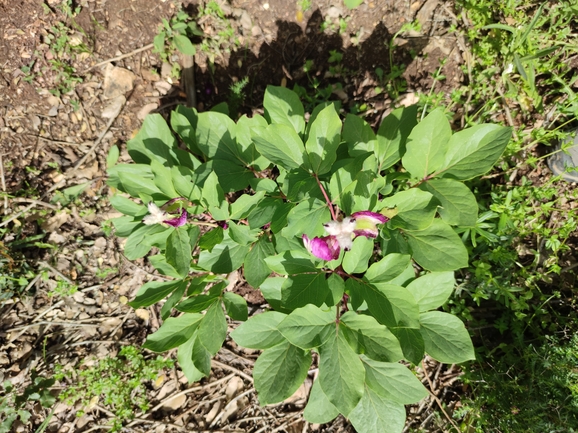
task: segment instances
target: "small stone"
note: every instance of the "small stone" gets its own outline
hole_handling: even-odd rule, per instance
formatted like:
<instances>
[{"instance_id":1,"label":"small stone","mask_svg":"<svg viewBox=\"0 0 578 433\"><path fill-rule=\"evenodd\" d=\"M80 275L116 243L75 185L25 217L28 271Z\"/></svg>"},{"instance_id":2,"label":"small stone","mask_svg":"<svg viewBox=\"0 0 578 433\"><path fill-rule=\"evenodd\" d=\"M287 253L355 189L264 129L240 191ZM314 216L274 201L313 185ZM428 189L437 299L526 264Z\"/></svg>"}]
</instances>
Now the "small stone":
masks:
<instances>
[{"instance_id":1,"label":"small stone","mask_svg":"<svg viewBox=\"0 0 578 433\"><path fill-rule=\"evenodd\" d=\"M119 95L112 99L108 106L104 108L101 114L101 117L111 119L116 118L120 112L126 101L126 99L123 95Z\"/></svg>"},{"instance_id":2,"label":"small stone","mask_svg":"<svg viewBox=\"0 0 578 433\"><path fill-rule=\"evenodd\" d=\"M52 232L49 237L48 240L49 243L58 244L63 244L65 241L66 243L66 238L62 235L58 233L54 232Z\"/></svg>"},{"instance_id":3,"label":"small stone","mask_svg":"<svg viewBox=\"0 0 578 433\"><path fill-rule=\"evenodd\" d=\"M328 10L325 17L333 19L338 19L343 13L342 9L335 6L331 6Z\"/></svg>"},{"instance_id":4,"label":"small stone","mask_svg":"<svg viewBox=\"0 0 578 433\"><path fill-rule=\"evenodd\" d=\"M105 74L103 88L103 96L108 99L113 99L123 95L133 89L133 84L135 76L132 72L126 69L113 66L109 64L105 71Z\"/></svg>"},{"instance_id":5,"label":"small stone","mask_svg":"<svg viewBox=\"0 0 578 433\"><path fill-rule=\"evenodd\" d=\"M148 310L141 308L139 308L135 310L135 315L140 319L146 322L150 319L150 313Z\"/></svg>"}]
</instances>

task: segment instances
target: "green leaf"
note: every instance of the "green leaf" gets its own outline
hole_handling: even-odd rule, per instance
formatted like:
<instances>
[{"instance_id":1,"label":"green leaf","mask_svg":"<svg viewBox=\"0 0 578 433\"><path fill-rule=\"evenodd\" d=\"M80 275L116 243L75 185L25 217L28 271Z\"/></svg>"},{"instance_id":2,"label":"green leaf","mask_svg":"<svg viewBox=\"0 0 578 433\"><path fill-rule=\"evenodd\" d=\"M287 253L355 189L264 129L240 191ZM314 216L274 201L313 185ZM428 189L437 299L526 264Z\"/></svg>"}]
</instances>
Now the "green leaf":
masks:
<instances>
[{"instance_id":1,"label":"green leaf","mask_svg":"<svg viewBox=\"0 0 578 433\"><path fill-rule=\"evenodd\" d=\"M159 235L168 237L170 230L158 224L153 225L142 225L130 234L124 246L124 255L130 260L134 260L143 257L151 250L152 246L151 240L153 240L153 236Z\"/></svg>"},{"instance_id":2,"label":"green leaf","mask_svg":"<svg viewBox=\"0 0 578 433\"><path fill-rule=\"evenodd\" d=\"M198 265L202 268L215 273L224 274L231 272L241 267L250 249L249 245L240 245L230 238L228 233L225 232L223 241L217 245L210 251L202 251L199 256Z\"/></svg>"},{"instance_id":3,"label":"green leaf","mask_svg":"<svg viewBox=\"0 0 578 433\"><path fill-rule=\"evenodd\" d=\"M281 199L269 197L266 197L258 203L253 209L247 217L248 222L251 229L260 228L267 224L271 223L274 215L278 208L282 207L284 204Z\"/></svg>"},{"instance_id":4,"label":"green leaf","mask_svg":"<svg viewBox=\"0 0 578 433\"><path fill-rule=\"evenodd\" d=\"M359 235L353 242L351 250L345 253L342 263L343 269L349 274L365 272L367 268L369 259L373 256L374 240Z\"/></svg>"},{"instance_id":5,"label":"green leaf","mask_svg":"<svg viewBox=\"0 0 578 433\"><path fill-rule=\"evenodd\" d=\"M181 166L173 166L170 171L171 179L178 196L184 197L191 201L198 202L201 196L200 188L195 184L196 180L196 175L191 169Z\"/></svg>"},{"instance_id":6,"label":"green leaf","mask_svg":"<svg viewBox=\"0 0 578 433\"><path fill-rule=\"evenodd\" d=\"M420 319L421 327L420 331L424 341L426 352L435 359L443 363L459 363L475 359L475 355L474 350L470 336L463 323L460 319L448 313L436 311L432 311L420 314Z\"/></svg>"},{"instance_id":7,"label":"green leaf","mask_svg":"<svg viewBox=\"0 0 578 433\"><path fill-rule=\"evenodd\" d=\"M161 309L161 317L163 321L167 319L171 315L173 307L181 300L187 288L188 282L185 282L172 293L163 305Z\"/></svg>"},{"instance_id":8,"label":"green leaf","mask_svg":"<svg viewBox=\"0 0 578 433\"><path fill-rule=\"evenodd\" d=\"M461 180L471 179L486 173L492 168L502 154L510 139L512 132L511 128L501 126L492 124L480 124L455 133L448 142L446 154L442 166L437 168L443 177L448 177Z\"/></svg>"},{"instance_id":9,"label":"green leaf","mask_svg":"<svg viewBox=\"0 0 578 433\"><path fill-rule=\"evenodd\" d=\"M371 127L365 120L358 116L348 113L344 122L342 132L342 140L347 144L349 156L356 157L366 154L368 152L373 152L376 144L376 136Z\"/></svg>"},{"instance_id":10,"label":"green leaf","mask_svg":"<svg viewBox=\"0 0 578 433\"><path fill-rule=\"evenodd\" d=\"M282 287L286 280L285 278L281 277L269 277L261 284L259 288L264 297L269 304L274 310L285 313L292 311L286 308L282 305Z\"/></svg>"},{"instance_id":11,"label":"green leaf","mask_svg":"<svg viewBox=\"0 0 578 433\"><path fill-rule=\"evenodd\" d=\"M321 388L331 402L344 416L348 417L360 400L364 391L364 387L365 371L359 357L351 348L341 332L335 332L319 350L319 380Z\"/></svg>"},{"instance_id":12,"label":"green leaf","mask_svg":"<svg viewBox=\"0 0 578 433\"><path fill-rule=\"evenodd\" d=\"M169 277L180 279L181 277L173 267L167 263L167 257L163 254L159 254L152 256L148 256L149 261L154 267L160 273Z\"/></svg>"},{"instance_id":13,"label":"green leaf","mask_svg":"<svg viewBox=\"0 0 578 433\"><path fill-rule=\"evenodd\" d=\"M433 111L414 127L407 140L406 147L406 152L403 156L402 161L404 167L411 175L415 179L424 179L430 174L435 172L444 166L444 159L449 150L449 143L451 136L451 128L442 108L438 108Z\"/></svg>"},{"instance_id":14,"label":"green leaf","mask_svg":"<svg viewBox=\"0 0 578 433\"><path fill-rule=\"evenodd\" d=\"M178 105L175 110L171 111L170 123L172 128L181 138L191 151L196 155L201 155L201 152L196 143L195 131L197 123L197 109L185 107L181 105ZM192 169L197 167L188 167Z\"/></svg>"},{"instance_id":15,"label":"green leaf","mask_svg":"<svg viewBox=\"0 0 578 433\"><path fill-rule=\"evenodd\" d=\"M244 115L239 118L237 122L237 142L241 148L243 161L246 161L247 165L254 167L258 171L262 171L268 167L269 163L257 150L251 137L251 131L257 127L267 127L268 125L267 121L261 116L257 114L253 114L252 118Z\"/></svg>"},{"instance_id":16,"label":"green leaf","mask_svg":"<svg viewBox=\"0 0 578 433\"><path fill-rule=\"evenodd\" d=\"M264 261L272 271L282 275L291 275L314 272L318 272L318 270L311 260L311 254L305 251L295 250L297 251L285 251L280 254L271 256L264 258Z\"/></svg>"},{"instance_id":17,"label":"green leaf","mask_svg":"<svg viewBox=\"0 0 578 433\"><path fill-rule=\"evenodd\" d=\"M301 237L304 233L311 238L315 236L323 235L324 231L322 224L330 220L330 213L326 203L314 198L300 203L289 212L287 225L282 231L282 236L289 238L296 236Z\"/></svg>"},{"instance_id":18,"label":"green leaf","mask_svg":"<svg viewBox=\"0 0 578 433\"><path fill-rule=\"evenodd\" d=\"M168 296L168 295L182 286L186 286L186 282L182 281L150 281L152 282L145 283L138 291L134 300L129 303L130 306L135 309L152 305Z\"/></svg>"},{"instance_id":19,"label":"green leaf","mask_svg":"<svg viewBox=\"0 0 578 433\"><path fill-rule=\"evenodd\" d=\"M122 213L126 215L135 216L140 216L141 218L148 213L147 209L145 206L138 204L131 200L127 198L117 194L113 195L115 196L110 197L110 204L117 210Z\"/></svg>"},{"instance_id":20,"label":"green leaf","mask_svg":"<svg viewBox=\"0 0 578 433\"><path fill-rule=\"evenodd\" d=\"M198 381L206 375L196 367L193 358L193 349L195 344L197 340L196 338L190 338L187 342L179 346L177 354L177 359L181 368L187 379L189 383L193 383Z\"/></svg>"},{"instance_id":21,"label":"green leaf","mask_svg":"<svg viewBox=\"0 0 578 433\"><path fill-rule=\"evenodd\" d=\"M257 289L270 274L271 270L265 260L265 259L274 255L275 251L273 245L266 236L263 236L253 245L251 250L246 256L243 269L245 278L248 284Z\"/></svg>"},{"instance_id":22,"label":"green leaf","mask_svg":"<svg viewBox=\"0 0 578 433\"><path fill-rule=\"evenodd\" d=\"M401 326L411 328L419 328L419 308L412 294L404 287L388 283L373 283L372 285L379 293L387 298L392 308L393 317L388 318L388 324L376 317L380 322L388 326ZM374 311L381 311L380 308L376 308L367 300L370 311L372 311L372 306ZM379 298L374 291L373 294L372 303Z\"/></svg>"},{"instance_id":23,"label":"green leaf","mask_svg":"<svg viewBox=\"0 0 578 433\"><path fill-rule=\"evenodd\" d=\"M168 197L175 198L180 196L175 189L172 180L172 173L170 169L164 166L159 162L155 160L151 160L151 169L153 173L154 179L154 183L163 194Z\"/></svg>"},{"instance_id":24,"label":"green leaf","mask_svg":"<svg viewBox=\"0 0 578 433\"><path fill-rule=\"evenodd\" d=\"M377 322L377 320L371 316L358 314L352 311L349 311L341 316L341 329L351 346L357 353L364 354L369 357L378 361L391 362L395 362L403 359L403 354L398 340L387 327Z\"/></svg>"},{"instance_id":25,"label":"green leaf","mask_svg":"<svg viewBox=\"0 0 578 433\"><path fill-rule=\"evenodd\" d=\"M440 202L441 206L439 209L440 216L446 223L463 227L472 227L476 225L478 214L478 205L475 197L468 187L461 182L451 179L432 179L420 185L420 188L429 192Z\"/></svg>"},{"instance_id":26,"label":"green leaf","mask_svg":"<svg viewBox=\"0 0 578 433\"><path fill-rule=\"evenodd\" d=\"M194 46L191 42L186 36L176 33L173 36L173 40L178 50L182 53L186 55L194 56L196 54L196 50Z\"/></svg>"},{"instance_id":27,"label":"green leaf","mask_svg":"<svg viewBox=\"0 0 578 433\"><path fill-rule=\"evenodd\" d=\"M268 311L254 316L231 332L231 336L236 343L242 347L261 350L270 348L282 343L285 339L278 329L278 325L288 316L279 312L273 311Z\"/></svg>"},{"instance_id":28,"label":"green leaf","mask_svg":"<svg viewBox=\"0 0 578 433\"><path fill-rule=\"evenodd\" d=\"M220 282L209 289L209 291L205 294L194 295L184 300L177 305L176 309L183 312L192 313L200 312L210 307L215 301L215 300L221 296L223 291L226 286L226 282ZM207 283L202 283L199 289L195 293L202 291ZM192 291L189 288L189 293Z\"/></svg>"},{"instance_id":29,"label":"green leaf","mask_svg":"<svg viewBox=\"0 0 578 433\"><path fill-rule=\"evenodd\" d=\"M186 313L178 317L171 317L166 320L156 332L148 336L143 346L145 348L155 352L162 352L181 345L191 338L204 316L197 313Z\"/></svg>"},{"instance_id":30,"label":"green leaf","mask_svg":"<svg viewBox=\"0 0 578 433\"><path fill-rule=\"evenodd\" d=\"M332 201L340 206L346 214L350 214L357 210L366 210L373 207L377 199L374 182L377 178L377 163L375 157L371 154L366 153L359 156L350 163L338 169L333 175L330 180L329 189Z\"/></svg>"},{"instance_id":31,"label":"green leaf","mask_svg":"<svg viewBox=\"0 0 578 433\"><path fill-rule=\"evenodd\" d=\"M407 241L413 253L413 258L419 265L428 270L433 271L450 271L462 268L467 267L468 263L468 253L460 238L449 225L439 219L434 219L433 224L424 230L418 231L406 231Z\"/></svg>"},{"instance_id":32,"label":"green leaf","mask_svg":"<svg viewBox=\"0 0 578 433\"><path fill-rule=\"evenodd\" d=\"M218 221L228 219L228 204L225 198L224 193L219 184L219 180L215 172L211 172L205 181L202 191L202 201L211 213L214 219Z\"/></svg>"},{"instance_id":33,"label":"green leaf","mask_svg":"<svg viewBox=\"0 0 578 433\"><path fill-rule=\"evenodd\" d=\"M381 396L366 385L363 396L357 407L350 413L349 418L356 431L366 433L402 433L405 423L406 413L404 405Z\"/></svg>"},{"instance_id":34,"label":"green leaf","mask_svg":"<svg viewBox=\"0 0 578 433\"><path fill-rule=\"evenodd\" d=\"M215 355L221 347L227 333L227 322L220 302L214 302L203 317L198 330L198 338L200 342L207 350L211 355Z\"/></svg>"},{"instance_id":35,"label":"green leaf","mask_svg":"<svg viewBox=\"0 0 578 433\"><path fill-rule=\"evenodd\" d=\"M363 3L363 0L344 0L344 4L350 9L353 9Z\"/></svg>"},{"instance_id":36,"label":"green leaf","mask_svg":"<svg viewBox=\"0 0 578 433\"><path fill-rule=\"evenodd\" d=\"M263 199L266 191L259 191L252 195L244 194L237 198L234 203L230 204L230 219L237 220L241 220L247 218L251 211L256 208Z\"/></svg>"},{"instance_id":37,"label":"green leaf","mask_svg":"<svg viewBox=\"0 0 578 433\"><path fill-rule=\"evenodd\" d=\"M455 287L455 280L453 272L432 272L414 280L406 287L413 295L419 307L420 312L436 309L444 304L449 298Z\"/></svg>"},{"instance_id":38,"label":"green leaf","mask_svg":"<svg viewBox=\"0 0 578 433\"><path fill-rule=\"evenodd\" d=\"M403 327L394 327L389 328L399 341L405 358L409 361L416 365L420 363L424 355L425 348L424 347L424 341L420 331L420 329L407 328Z\"/></svg>"},{"instance_id":39,"label":"green leaf","mask_svg":"<svg viewBox=\"0 0 578 433\"><path fill-rule=\"evenodd\" d=\"M379 162L380 170L387 169L399 161L401 157L406 151L406 142L412 130L417 123L417 106L413 105L408 107L401 107L391 112L382 122L377 133L377 140L375 148L375 153Z\"/></svg>"},{"instance_id":40,"label":"green leaf","mask_svg":"<svg viewBox=\"0 0 578 433\"><path fill-rule=\"evenodd\" d=\"M245 163L241 158L241 150L235 139L236 133L236 125L232 119L225 114L214 111L208 111L197 114L196 135L195 137L198 148L210 159L216 159L229 161L241 165L245 165Z\"/></svg>"},{"instance_id":41,"label":"green leaf","mask_svg":"<svg viewBox=\"0 0 578 433\"><path fill-rule=\"evenodd\" d=\"M242 321L246 321L248 317L248 309L246 300L241 296L237 294L230 292L225 292L223 295L223 300L227 313L232 320Z\"/></svg>"},{"instance_id":42,"label":"green leaf","mask_svg":"<svg viewBox=\"0 0 578 433\"><path fill-rule=\"evenodd\" d=\"M325 302L326 305L331 307L336 305L342 300L345 289L345 283L343 279L338 275L333 273L327 278L328 288L329 286L330 293L326 299Z\"/></svg>"},{"instance_id":43,"label":"green leaf","mask_svg":"<svg viewBox=\"0 0 578 433\"><path fill-rule=\"evenodd\" d=\"M400 228L406 230L423 230L430 226L435 216L438 205L437 201L431 193L415 188L400 192L383 200L381 204L387 208L396 208L397 214L391 219L390 228Z\"/></svg>"},{"instance_id":44,"label":"green leaf","mask_svg":"<svg viewBox=\"0 0 578 433\"><path fill-rule=\"evenodd\" d=\"M303 200L314 198L324 201L326 201L314 177L309 172L299 169L294 169L284 174L284 178L280 176L277 180L281 185L281 189L286 195L286 200L293 202L299 202Z\"/></svg>"},{"instance_id":45,"label":"green leaf","mask_svg":"<svg viewBox=\"0 0 578 433\"><path fill-rule=\"evenodd\" d=\"M194 337L194 342L192 351L191 355L194 366L206 376L210 376L211 366L211 353L205 348L201 342L198 337L198 330L197 333Z\"/></svg>"},{"instance_id":46,"label":"green leaf","mask_svg":"<svg viewBox=\"0 0 578 433\"><path fill-rule=\"evenodd\" d=\"M166 248L166 253L167 263L171 265L178 273L183 278L188 275L192 258L190 239L188 234L187 227L183 226L174 229L167 239Z\"/></svg>"},{"instance_id":47,"label":"green leaf","mask_svg":"<svg viewBox=\"0 0 578 433\"><path fill-rule=\"evenodd\" d=\"M335 311L331 310L323 310L310 304L304 307L296 309L278 325L278 329L289 342L294 345L303 349L310 349L321 346L329 337L331 332L335 332Z\"/></svg>"},{"instance_id":48,"label":"green leaf","mask_svg":"<svg viewBox=\"0 0 578 433\"><path fill-rule=\"evenodd\" d=\"M120 151L118 146L116 145L112 145L107 153L106 164L107 169L110 168L115 165L118 161L120 155Z\"/></svg>"},{"instance_id":49,"label":"green leaf","mask_svg":"<svg viewBox=\"0 0 578 433\"><path fill-rule=\"evenodd\" d=\"M301 134L304 130L305 125L304 116L304 108L297 94L287 88L268 85L265 92L263 103L265 111L265 117L270 124L281 124L292 128L296 133Z\"/></svg>"},{"instance_id":50,"label":"green leaf","mask_svg":"<svg viewBox=\"0 0 578 433\"><path fill-rule=\"evenodd\" d=\"M146 115L140 130L134 138L128 141L127 146L128 153L137 164L144 164L149 165L153 159L168 167L176 165L188 165L186 164L180 164L177 143L171 131L163 117L159 113Z\"/></svg>"},{"instance_id":51,"label":"green leaf","mask_svg":"<svg viewBox=\"0 0 578 433\"><path fill-rule=\"evenodd\" d=\"M281 124L272 124L265 128L261 127L257 127L252 130L252 137L255 145L258 151L271 162L289 170L301 167L308 167L304 160L305 148L301 139L291 127Z\"/></svg>"},{"instance_id":52,"label":"green leaf","mask_svg":"<svg viewBox=\"0 0 578 433\"><path fill-rule=\"evenodd\" d=\"M215 245L219 244L224 238L224 231L222 227L217 227L203 234L199 240L199 248L202 250L207 250L211 251Z\"/></svg>"},{"instance_id":53,"label":"green leaf","mask_svg":"<svg viewBox=\"0 0 578 433\"><path fill-rule=\"evenodd\" d=\"M312 170L319 175L325 174L330 171L337 156L337 149L340 143L341 122L333 104L330 104L321 111L310 125L309 134L305 147L307 152Z\"/></svg>"},{"instance_id":54,"label":"green leaf","mask_svg":"<svg viewBox=\"0 0 578 433\"><path fill-rule=\"evenodd\" d=\"M376 361L362 355L361 359L365 368L367 386L383 397L402 404L413 404L430 395L427 390L412 372L404 365L397 363Z\"/></svg>"},{"instance_id":55,"label":"green leaf","mask_svg":"<svg viewBox=\"0 0 578 433\"><path fill-rule=\"evenodd\" d=\"M240 163L216 158L209 162L214 171L218 177L220 187L227 193L240 191L246 189L255 175L250 170Z\"/></svg>"},{"instance_id":56,"label":"green leaf","mask_svg":"<svg viewBox=\"0 0 578 433\"><path fill-rule=\"evenodd\" d=\"M339 411L329 400L319 385L319 380L315 380L312 386L308 401L302 416L310 423L322 424L330 422L339 415Z\"/></svg>"},{"instance_id":57,"label":"green leaf","mask_svg":"<svg viewBox=\"0 0 578 433\"><path fill-rule=\"evenodd\" d=\"M303 382L307 376L308 370L311 364L311 354L293 345L286 341L271 348L265 350L259 357L255 363L253 373L255 387L258 393L259 403L263 405L271 404L280 402L290 397L299 387Z\"/></svg>"},{"instance_id":58,"label":"green leaf","mask_svg":"<svg viewBox=\"0 0 578 433\"><path fill-rule=\"evenodd\" d=\"M232 239L239 244L244 245L252 244L257 240L258 230L251 230L247 225L237 224L230 220L228 229L228 233L231 238Z\"/></svg>"},{"instance_id":59,"label":"green leaf","mask_svg":"<svg viewBox=\"0 0 578 433\"><path fill-rule=\"evenodd\" d=\"M276 234L280 232L287 224L288 215L295 205L291 203L283 203L276 209L271 221L271 225L270 227L272 232Z\"/></svg>"},{"instance_id":60,"label":"green leaf","mask_svg":"<svg viewBox=\"0 0 578 433\"><path fill-rule=\"evenodd\" d=\"M392 253L387 255L379 261L371 265L365 274L364 278L368 281L375 283L387 282L392 280L404 272L410 263L411 259L411 255Z\"/></svg>"},{"instance_id":61,"label":"green leaf","mask_svg":"<svg viewBox=\"0 0 578 433\"><path fill-rule=\"evenodd\" d=\"M150 196L158 194L164 195L156 185L153 180L143 177L138 177L122 171L118 171L118 177L121 183L118 188L134 197L139 197L140 194L145 194Z\"/></svg>"},{"instance_id":62,"label":"green leaf","mask_svg":"<svg viewBox=\"0 0 578 433\"><path fill-rule=\"evenodd\" d=\"M283 284L281 292L282 297L281 301L283 306L291 310L311 304L321 306L330 293L326 278L324 273L318 273L316 274L301 274L293 276L287 278Z\"/></svg>"}]
</instances>

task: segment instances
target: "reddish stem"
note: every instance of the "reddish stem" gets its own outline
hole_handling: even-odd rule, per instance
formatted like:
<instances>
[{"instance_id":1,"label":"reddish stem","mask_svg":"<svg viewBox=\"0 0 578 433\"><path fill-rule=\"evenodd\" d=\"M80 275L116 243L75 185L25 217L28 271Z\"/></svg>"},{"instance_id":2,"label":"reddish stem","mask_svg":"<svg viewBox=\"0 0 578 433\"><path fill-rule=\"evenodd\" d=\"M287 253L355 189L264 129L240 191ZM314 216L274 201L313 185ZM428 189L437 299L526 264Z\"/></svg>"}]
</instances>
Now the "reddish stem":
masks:
<instances>
[{"instance_id":1,"label":"reddish stem","mask_svg":"<svg viewBox=\"0 0 578 433\"><path fill-rule=\"evenodd\" d=\"M318 177L316 173L314 173L314 176L317 182L317 183L321 190L323 195L325 198L333 219L335 221L337 221L337 217L334 210L333 205L326 192Z\"/></svg>"}]
</instances>

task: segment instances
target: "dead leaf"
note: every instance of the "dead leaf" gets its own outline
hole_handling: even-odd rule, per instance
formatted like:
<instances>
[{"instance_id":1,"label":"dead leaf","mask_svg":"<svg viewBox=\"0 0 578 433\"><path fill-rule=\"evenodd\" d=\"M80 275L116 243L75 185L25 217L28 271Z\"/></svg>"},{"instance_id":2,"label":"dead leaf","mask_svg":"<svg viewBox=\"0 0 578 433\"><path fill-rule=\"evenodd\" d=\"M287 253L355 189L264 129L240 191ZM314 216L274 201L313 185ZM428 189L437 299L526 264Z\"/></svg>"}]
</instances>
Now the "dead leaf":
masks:
<instances>
[{"instance_id":1,"label":"dead leaf","mask_svg":"<svg viewBox=\"0 0 578 433\"><path fill-rule=\"evenodd\" d=\"M58 229L64 224L68 222L69 214L63 210L58 212L53 216L48 219L42 224L41 223L41 228L46 232L52 232Z\"/></svg>"},{"instance_id":2,"label":"dead leaf","mask_svg":"<svg viewBox=\"0 0 578 433\"><path fill-rule=\"evenodd\" d=\"M174 411L180 408L185 405L187 398L186 394L182 394L174 397L170 399L163 403L162 408L163 410L168 411Z\"/></svg>"}]
</instances>

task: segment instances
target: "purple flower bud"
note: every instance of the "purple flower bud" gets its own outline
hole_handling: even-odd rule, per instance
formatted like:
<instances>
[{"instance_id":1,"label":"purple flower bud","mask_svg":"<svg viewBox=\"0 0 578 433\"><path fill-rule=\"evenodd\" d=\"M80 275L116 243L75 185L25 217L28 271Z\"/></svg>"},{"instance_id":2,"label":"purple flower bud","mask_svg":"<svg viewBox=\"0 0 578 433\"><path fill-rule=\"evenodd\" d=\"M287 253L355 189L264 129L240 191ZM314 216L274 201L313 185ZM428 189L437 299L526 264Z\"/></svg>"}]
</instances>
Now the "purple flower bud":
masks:
<instances>
[{"instance_id":1,"label":"purple flower bud","mask_svg":"<svg viewBox=\"0 0 578 433\"><path fill-rule=\"evenodd\" d=\"M302 237L304 244L306 248L310 253L319 258L328 261L333 260L338 258L340 253L340 248L338 240L336 236L331 235L320 238L316 237L310 240L307 235L304 234Z\"/></svg>"},{"instance_id":2,"label":"purple flower bud","mask_svg":"<svg viewBox=\"0 0 578 433\"><path fill-rule=\"evenodd\" d=\"M164 220L163 223L167 224L173 227L178 227L182 226L187 223L188 214L186 210L183 209L181 214L179 217L167 220Z\"/></svg>"}]
</instances>

